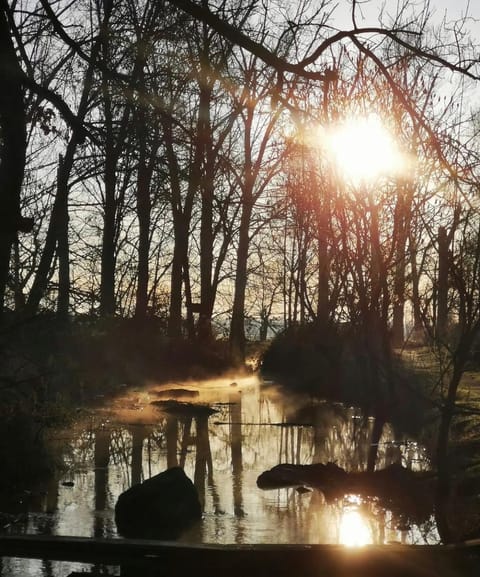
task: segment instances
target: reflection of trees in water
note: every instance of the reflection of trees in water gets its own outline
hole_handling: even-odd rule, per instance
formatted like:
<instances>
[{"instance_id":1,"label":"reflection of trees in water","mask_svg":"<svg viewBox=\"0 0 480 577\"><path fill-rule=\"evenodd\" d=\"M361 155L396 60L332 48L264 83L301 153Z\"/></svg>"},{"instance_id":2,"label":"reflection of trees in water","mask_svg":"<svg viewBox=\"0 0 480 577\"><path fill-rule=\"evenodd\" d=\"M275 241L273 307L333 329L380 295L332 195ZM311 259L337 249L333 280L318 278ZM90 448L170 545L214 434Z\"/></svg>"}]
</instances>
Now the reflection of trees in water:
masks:
<instances>
[{"instance_id":1,"label":"reflection of trees in water","mask_svg":"<svg viewBox=\"0 0 480 577\"><path fill-rule=\"evenodd\" d=\"M332 462L349 471L363 471L367 469L368 458L372 440L373 418L364 416L359 409L345 407L340 404L319 403L310 405L309 410L314 431L312 463L323 463ZM424 448L413 442L408 441L402 437L398 441L392 428L389 424L385 424L378 445L376 468L384 468L393 463L400 463L415 470L425 469L429 465Z\"/></svg>"},{"instance_id":2,"label":"reflection of trees in water","mask_svg":"<svg viewBox=\"0 0 480 577\"><path fill-rule=\"evenodd\" d=\"M241 441L242 451L242 467L248 469L271 466L281 462L288 462L303 463L308 462L311 457L311 431L310 427L296 426L285 426L287 419L287 414L282 405L278 403L276 399L260 393L249 406L241 405L239 399L234 407L245 407L241 419L235 416L229 415L233 433L236 421L242 421Z\"/></svg>"},{"instance_id":3,"label":"reflection of trees in water","mask_svg":"<svg viewBox=\"0 0 480 577\"><path fill-rule=\"evenodd\" d=\"M105 510L106 506L107 498L108 470L110 450L111 432L109 428L99 428L95 433L94 458L95 484L95 510Z\"/></svg>"},{"instance_id":4,"label":"reflection of trees in water","mask_svg":"<svg viewBox=\"0 0 480 577\"><path fill-rule=\"evenodd\" d=\"M305 435L304 434L304 426L287 426L287 425L280 428L279 462L284 462L298 464L302 464L305 457L303 453ZM283 421L285 424L285 416Z\"/></svg>"},{"instance_id":5,"label":"reflection of trees in water","mask_svg":"<svg viewBox=\"0 0 480 577\"><path fill-rule=\"evenodd\" d=\"M131 486L131 474L130 467L131 461L132 441L131 434L125 426L118 427L114 426L111 430L111 436L110 457L112 465L121 473L122 490L124 490L130 486Z\"/></svg>"},{"instance_id":6,"label":"reflection of trees in water","mask_svg":"<svg viewBox=\"0 0 480 577\"><path fill-rule=\"evenodd\" d=\"M335 542L342 505L326 503L322 494L318 491L302 494L293 489L263 492L256 487L256 478L260 473L282 462L302 464L334 462L350 471L365 470L369 451L372 423L354 409L307 399L303 405L286 402L259 389L246 393L230 389L215 407L219 411L211 417L199 412L159 412L156 424L116 424L107 421L95 425L91 422L78 434L70 452L71 466L79 470L94 471L94 481L91 488L96 516L93 528L94 535L106 535L113 530L104 523L113 521L105 513L112 509L119 494L130 486L173 466L181 466L195 483L208 521L194 538L242 543L250 541L258 523L260 539L264 533L282 542ZM420 454L419 447L402 452L399 445L393 443L393 432L385 426L378 454L378 466L383 467L402 458L414 462ZM375 540L399 538L395 526L396 520L380 514L371 502L367 517L375 524L372 532ZM409 543L414 538L420 542L429 532L426 528L424 536L418 530L414 537L409 534Z\"/></svg>"},{"instance_id":7,"label":"reflection of trees in water","mask_svg":"<svg viewBox=\"0 0 480 577\"><path fill-rule=\"evenodd\" d=\"M371 440L373 420L363 416L360 411L337 404L306 400L305 404L291 403L282 404L277 398L261 395L258 401L258 415L256 419L247 416L243 425L243 444L247 463L263 460L267 466L268 455L276 454L276 463L270 464L287 463L301 464L333 462L350 471L365 470L367 463ZM393 432L386 426L381 441L383 449L379 453L378 466L384 466L392 462L399 461L401 456L398 446L393 444ZM260 426L270 423L278 426ZM249 452L254 455L253 461Z\"/></svg>"},{"instance_id":8,"label":"reflection of trees in water","mask_svg":"<svg viewBox=\"0 0 480 577\"><path fill-rule=\"evenodd\" d=\"M167 469L178 465L177 457L178 455L178 431L179 425L178 420L176 417L169 415L166 419L165 433L167 454ZM184 431L182 437L182 443L184 443L184 449L185 453L190 443L187 439L190 435L191 419L188 419L188 423L184 423Z\"/></svg>"},{"instance_id":9,"label":"reflection of trees in water","mask_svg":"<svg viewBox=\"0 0 480 577\"><path fill-rule=\"evenodd\" d=\"M313 541L317 538L318 532L312 512L311 503L318 498L323 498L320 492L311 492L307 494L302 494L292 487L288 489L280 489L269 492L273 495L268 499L265 508L272 518L276 519L279 542L297 542L300 536L306 542Z\"/></svg>"},{"instance_id":10,"label":"reflection of trees in water","mask_svg":"<svg viewBox=\"0 0 480 577\"><path fill-rule=\"evenodd\" d=\"M107 507L107 496L108 476L110 455L111 433L110 429L100 427L95 432L94 459L94 505L95 511L104 511ZM93 532L95 537L104 537L104 518L97 514L94 518L94 530Z\"/></svg>"},{"instance_id":11,"label":"reflection of trees in water","mask_svg":"<svg viewBox=\"0 0 480 577\"><path fill-rule=\"evenodd\" d=\"M229 414L230 422L230 439L232 471L232 485L234 512L235 516L244 516L243 503L243 481L242 474L243 470L242 447L242 408L241 393L230 394Z\"/></svg>"},{"instance_id":12,"label":"reflection of trees in water","mask_svg":"<svg viewBox=\"0 0 480 577\"><path fill-rule=\"evenodd\" d=\"M302 464L333 462L349 471L366 471L372 436L373 421L354 408L346 408L339 404L322 403L311 401L293 411L287 406L283 421L311 423L313 435L309 437L306 428L298 425L288 427L282 432L278 463ZM319 542L337 542L340 523L344 510L344 502L325 503L321 492L315 491L309 496L298 496L294 489L278 490L276 506L281 511L288 511L294 532L298 526L311 537L317 534ZM420 527L408 527L402 518L384 510L373 499L360 505L359 510L374 543L383 543L390 540L413 543L438 542L438 535L434 525L428 522ZM383 427L382 435L378 444L377 467L384 468L393 463L401 463L414 469L424 469L428 467L424 449L415 443L404 440L396 441L393 429L388 424ZM311 442L312 460L301 460L307 453L304 444ZM308 502L307 510L301 505Z\"/></svg>"},{"instance_id":13,"label":"reflection of trees in water","mask_svg":"<svg viewBox=\"0 0 480 577\"><path fill-rule=\"evenodd\" d=\"M86 427L76 434L74 439L71 444L69 450L67 449L64 459L67 468L73 470L85 470L89 468L93 457L94 437L94 431L93 427Z\"/></svg>"},{"instance_id":14,"label":"reflection of trees in water","mask_svg":"<svg viewBox=\"0 0 480 577\"><path fill-rule=\"evenodd\" d=\"M371 421L352 408L346 408L339 404L317 403L311 405L310 410L314 432L313 441L313 463L323 463L332 462L349 471L359 471L365 469L370 445L371 433Z\"/></svg>"},{"instance_id":15,"label":"reflection of trees in water","mask_svg":"<svg viewBox=\"0 0 480 577\"><path fill-rule=\"evenodd\" d=\"M199 493L200 501L203 508L205 505L205 484L207 472L208 472L207 482L209 487L214 491L213 472L213 467L209 441L208 424L208 415L199 415L194 419L196 432L195 441L195 456L194 479L194 483Z\"/></svg>"},{"instance_id":16,"label":"reflection of trees in water","mask_svg":"<svg viewBox=\"0 0 480 577\"><path fill-rule=\"evenodd\" d=\"M129 432L131 436L131 484L133 485L143 482L144 478L143 466L144 458L144 442L149 436L151 428L143 424L129 425Z\"/></svg>"}]
</instances>

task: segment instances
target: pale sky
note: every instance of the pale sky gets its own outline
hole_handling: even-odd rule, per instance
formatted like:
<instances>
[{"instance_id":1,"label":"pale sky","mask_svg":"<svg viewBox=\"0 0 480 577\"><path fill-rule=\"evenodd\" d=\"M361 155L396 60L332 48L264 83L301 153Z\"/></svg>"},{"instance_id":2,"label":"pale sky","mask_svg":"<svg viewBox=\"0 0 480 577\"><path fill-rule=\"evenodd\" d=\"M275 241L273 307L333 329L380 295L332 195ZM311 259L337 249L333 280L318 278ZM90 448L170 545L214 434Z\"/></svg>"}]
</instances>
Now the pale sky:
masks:
<instances>
[{"instance_id":1,"label":"pale sky","mask_svg":"<svg viewBox=\"0 0 480 577\"><path fill-rule=\"evenodd\" d=\"M446 10L450 14L457 16L460 16L467 13L473 17L480 17L480 2L477 0L433 0L431 6L443 13Z\"/></svg>"},{"instance_id":2,"label":"pale sky","mask_svg":"<svg viewBox=\"0 0 480 577\"><path fill-rule=\"evenodd\" d=\"M468 18L465 26L474 44L478 46L478 51L480 55L480 0L430 0L430 9L432 13L431 25L440 24L444 19L447 23L452 24L466 16ZM358 26L378 25L378 18L380 7L385 6L384 14L394 16L397 11L397 6L405 0L366 0L362 5L362 0L358 0L358 4L361 8L365 20L360 20L360 14L357 14L357 22ZM335 13L337 20L337 27L342 28L351 28L351 12L352 0L337 0L338 9ZM471 104L477 107L480 103L480 94L476 87L469 97ZM423 5L422 0L411 0L411 4L420 11Z\"/></svg>"},{"instance_id":3,"label":"pale sky","mask_svg":"<svg viewBox=\"0 0 480 577\"><path fill-rule=\"evenodd\" d=\"M454 21L459 19L466 15L470 17L469 27L473 34L478 38L480 44L480 0L431 0L430 7L436 19L441 20L446 15L448 21ZM370 18L376 18L378 9L375 8L375 2L366 2L362 9L365 14L367 23ZM391 13L395 13L399 0L378 0L378 6L385 4L387 8L387 11L390 6ZM339 7L346 10L349 15L350 8L351 4L351 0L344 0L339 2ZM419 10L421 7L422 2L416 2ZM362 2L359 2L360 7Z\"/></svg>"},{"instance_id":4,"label":"pale sky","mask_svg":"<svg viewBox=\"0 0 480 577\"><path fill-rule=\"evenodd\" d=\"M480 0L432 0L431 6L440 18L446 14L448 20L457 20L467 15L471 21L469 23L469 27L474 35L480 40Z\"/></svg>"}]
</instances>

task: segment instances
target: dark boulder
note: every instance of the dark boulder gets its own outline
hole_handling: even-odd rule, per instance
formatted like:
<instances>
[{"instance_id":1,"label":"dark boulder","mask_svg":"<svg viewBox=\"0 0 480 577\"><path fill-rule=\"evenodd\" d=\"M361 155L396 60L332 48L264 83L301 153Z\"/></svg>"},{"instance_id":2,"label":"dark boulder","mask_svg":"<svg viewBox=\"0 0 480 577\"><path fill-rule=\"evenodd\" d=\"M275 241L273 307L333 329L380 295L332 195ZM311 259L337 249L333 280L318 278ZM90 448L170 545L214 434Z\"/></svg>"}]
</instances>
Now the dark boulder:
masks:
<instances>
[{"instance_id":1,"label":"dark boulder","mask_svg":"<svg viewBox=\"0 0 480 577\"><path fill-rule=\"evenodd\" d=\"M115 520L118 531L123 537L131 538L162 539L170 540L178 538L183 531L194 522L201 519L202 511L196 488L181 467L173 467L139 484L133 486L119 496L115 508Z\"/></svg>"}]
</instances>

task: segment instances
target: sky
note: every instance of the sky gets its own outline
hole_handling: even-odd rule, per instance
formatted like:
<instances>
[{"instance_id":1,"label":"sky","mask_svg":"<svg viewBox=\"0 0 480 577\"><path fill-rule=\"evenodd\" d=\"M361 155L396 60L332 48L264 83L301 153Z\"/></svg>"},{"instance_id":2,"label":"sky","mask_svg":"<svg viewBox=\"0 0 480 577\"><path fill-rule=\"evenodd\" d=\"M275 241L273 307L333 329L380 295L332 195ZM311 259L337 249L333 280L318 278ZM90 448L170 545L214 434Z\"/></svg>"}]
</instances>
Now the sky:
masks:
<instances>
[{"instance_id":1,"label":"sky","mask_svg":"<svg viewBox=\"0 0 480 577\"><path fill-rule=\"evenodd\" d=\"M446 10L448 14L458 16L468 13L470 16L480 18L480 2L477 0L433 0L432 5L437 10L442 13Z\"/></svg>"},{"instance_id":2,"label":"sky","mask_svg":"<svg viewBox=\"0 0 480 577\"><path fill-rule=\"evenodd\" d=\"M469 26L473 35L478 38L480 44L480 0L430 0L430 6L435 18L440 22L445 15L448 21L454 21L459 19L466 15L470 16ZM362 8L367 17L370 18L370 14L374 19L378 10L375 6L376 2L366 2ZM391 13L395 13L399 0L378 0L377 6L386 5L387 9L390 8ZM351 0L346 1L344 0L338 4L344 4L348 13L351 5ZM419 0L416 1L418 8L421 8L422 2ZM361 0L358 4L361 5Z\"/></svg>"},{"instance_id":3,"label":"sky","mask_svg":"<svg viewBox=\"0 0 480 577\"><path fill-rule=\"evenodd\" d=\"M431 0L431 6L436 11L436 15L440 18L446 14L448 20L456 20L461 18L466 15L469 17L469 26L472 32L479 41L480 44L480 0Z\"/></svg>"}]
</instances>

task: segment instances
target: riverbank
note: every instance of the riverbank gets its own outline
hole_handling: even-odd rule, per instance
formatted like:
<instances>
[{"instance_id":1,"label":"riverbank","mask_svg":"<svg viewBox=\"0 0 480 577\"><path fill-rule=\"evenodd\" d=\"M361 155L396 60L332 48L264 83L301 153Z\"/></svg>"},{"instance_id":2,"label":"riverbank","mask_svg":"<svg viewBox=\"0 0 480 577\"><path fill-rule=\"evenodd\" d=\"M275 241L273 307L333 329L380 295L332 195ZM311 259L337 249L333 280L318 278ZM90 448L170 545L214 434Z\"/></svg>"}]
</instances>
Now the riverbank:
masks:
<instances>
[{"instance_id":1,"label":"riverbank","mask_svg":"<svg viewBox=\"0 0 480 577\"><path fill-rule=\"evenodd\" d=\"M0 338L0 398L8 398L10 409L21 409L26 403L38 406L52 404L83 406L95 405L103 398L113 395L123 387L138 387L149 381L186 380L190 378L200 379L222 374L231 367L228 351L228 343L218 340L204 344L185 340L173 340L166 337L164 322L155 318L144 320L113 318L109 319L77 318L66 324L48 315L41 315L27 321L12 322L9 326L4 326Z\"/></svg>"},{"instance_id":2,"label":"riverbank","mask_svg":"<svg viewBox=\"0 0 480 577\"><path fill-rule=\"evenodd\" d=\"M3 520L8 525L10 514L15 518L33 494L37 495L59 465L53 452L47 449L49 438L59 430L68 430L80 419L100 408L109 406L114 399L130 391L141 390L149 382L157 383L208 378L222 374L229 368L226 343L217 341L205 346L185 341L173 341L165 338L165 328L159 319L150 319L141 323L132 319L105 319L77 318L66 324L49 315L41 315L29 320L11 320L9 324L4 324L0 333L0 458L3 473L0 479L0 511L7 515Z\"/></svg>"}]
</instances>

